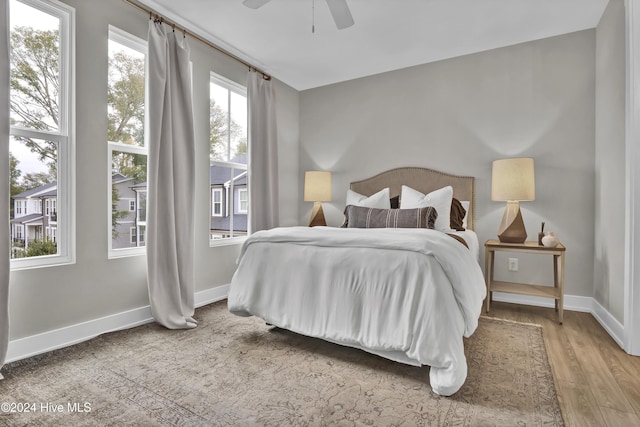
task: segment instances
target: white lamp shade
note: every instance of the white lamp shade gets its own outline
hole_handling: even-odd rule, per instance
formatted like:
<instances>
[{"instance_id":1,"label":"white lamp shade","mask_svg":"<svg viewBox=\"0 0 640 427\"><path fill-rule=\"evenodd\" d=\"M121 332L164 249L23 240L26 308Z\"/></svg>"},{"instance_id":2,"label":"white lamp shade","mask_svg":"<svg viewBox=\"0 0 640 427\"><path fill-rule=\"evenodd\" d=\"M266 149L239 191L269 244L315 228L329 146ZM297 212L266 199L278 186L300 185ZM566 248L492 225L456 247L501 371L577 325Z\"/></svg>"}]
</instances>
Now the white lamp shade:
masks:
<instances>
[{"instance_id":1,"label":"white lamp shade","mask_svg":"<svg viewBox=\"0 0 640 427\"><path fill-rule=\"evenodd\" d=\"M534 164L534 159L530 158L511 158L493 161L492 170L492 201L530 201L535 200L535 187Z\"/></svg>"},{"instance_id":2,"label":"white lamp shade","mask_svg":"<svg viewBox=\"0 0 640 427\"><path fill-rule=\"evenodd\" d=\"M327 202L331 201L332 195L331 176L331 172L323 171L305 171L304 197L304 201L311 202Z\"/></svg>"}]
</instances>

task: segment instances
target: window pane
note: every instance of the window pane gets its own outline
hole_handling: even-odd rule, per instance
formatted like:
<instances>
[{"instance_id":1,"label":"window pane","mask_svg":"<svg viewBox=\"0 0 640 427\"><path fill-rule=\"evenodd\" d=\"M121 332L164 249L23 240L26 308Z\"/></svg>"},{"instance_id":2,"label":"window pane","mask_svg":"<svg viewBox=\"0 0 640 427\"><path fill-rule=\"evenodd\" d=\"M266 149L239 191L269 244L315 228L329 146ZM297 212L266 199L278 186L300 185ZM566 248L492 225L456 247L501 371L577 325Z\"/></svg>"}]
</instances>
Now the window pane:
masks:
<instances>
[{"instance_id":1,"label":"window pane","mask_svg":"<svg viewBox=\"0 0 640 427\"><path fill-rule=\"evenodd\" d=\"M230 98L231 125L230 142L230 160L235 161L242 156L246 157L247 151L247 98L244 96L231 91ZM246 159L245 161L240 161L240 163L246 163Z\"/></svg>"},{"instance_id":2,"label":"window pane","mask_svg":"<svg viewBox=\"0 0 640 427\"><path fill-rule=\"evenodd\" d=\"M12 126L36 130L57 131L60 127L59 121L60 115L59 107L60 103L60 19L25 4L12 0L10 4L11 72L10 88L11 92L10 122Z\"/></svg>"},{"instance_id":3,"label":"window pane","mask_svg":"<svg viewBox=\"0 0 640 427\"><path fill-rule=\"evenodd\" d=\"M210 85L210 155L212 160L239 162L237 158L246 157L247 149L247 98L213 82Z\"/></svg>"},{"instance_id":4,"label":"window pane","mask_svg":"<svg viewBox=\"0 0 640 427\"><path fill-rule=\"evenodd\" d=\"M247 234L247 214L246 209L242 212L242 192L246 193L248 181L247 178L247 171L229 166L215 164L210 167L211 187L211 194L214 195L219 192L221 194L220 215L216 215L216 200L214 197L212 213L210 224L210 239L217 239L230 237L243 236Z\"/></svg>"},{"instance_id":5,"label":"window pane","mask_svg":"<svg viewBox=\"0 0 640 427\"><path fill-rule=\"evenodd\" d=\"M229 90L213 83L210 83L210 157L214 160L229 160Z\"/></svg>"},{"instance_id":6,"label":"window pane","mask_svg":"<svg viewBox=\"0 0 640 427\"><path fill-rule=\"evenodd\" d=\"M57 241L58 213L57 159L58 155L57 144L53 142L36 139L10 137L10 194L12 203L10 205L10 223L12 247L11 258L20 258L58 254Z\"/></svg>"},{"instance_id":7,"label":"window pane","mask_svg":"<svg viewBox=\"0 0 640 427\"><path fill-rule=\"evenodd\" d=\"M135 154L118 151L113 151L112 158L112 210L111 214L112 248L117 249L144 246L144 234L139 231L146 226L146 192L147 156L142 154Z\"/></svg>"},{"instance_id":8,"label":"window pane","mask_svg":"<svg viewBox=\"0 0 640 427\"><path fill-rule=\"evenodd\" d=\"M144 146L144 111L145 89L145 54L109 39L108 98L108 141L119 142L132 145Z\"/></svg>"}]
</instances>

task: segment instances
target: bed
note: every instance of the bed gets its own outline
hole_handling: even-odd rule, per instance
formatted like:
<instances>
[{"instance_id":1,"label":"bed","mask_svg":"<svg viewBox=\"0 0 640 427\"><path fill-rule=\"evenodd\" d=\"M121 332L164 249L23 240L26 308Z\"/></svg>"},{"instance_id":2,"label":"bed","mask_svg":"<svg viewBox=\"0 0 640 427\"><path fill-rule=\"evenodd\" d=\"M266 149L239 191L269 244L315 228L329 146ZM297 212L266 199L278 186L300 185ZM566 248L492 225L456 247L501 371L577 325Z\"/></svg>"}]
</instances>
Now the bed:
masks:
<instances>
[{"instance_id":1,"label":"bed","mask_svg":"<svg viewBox=\"0 0 640 427\"><path fill-rule=\"evenodd\" d=\"M467 369L463 340L475 332L486 291L485 283L478 261L478 241L474 231L474 178L452 175L425 168L397 168L351 184L349 195L356 194L366 203L376 197L393 199L402 195L400 203L411 198L404 192L411 190L426 197L450 186L454 197L466 205L465 229L460 231L426 228L422 225L412 228L361 228L349 221L358 221L356 212L368 221L375 215L384 213L388 219L394 215L415 215L419 224L426 220L432 227L437 219L449 221L449 213L433 215L432 206L388 211L366 206L346 210L346 228L328 227L285 227L253 233L243 245L228 297L228 310L238 316L258 316L269 324L305 335L356 348L402 363L418 366L428 365L431 389L437 394L450 395L458 391L466 379ZM463 236L463 243L451 235Z\"/></svg>"}]
</instances>

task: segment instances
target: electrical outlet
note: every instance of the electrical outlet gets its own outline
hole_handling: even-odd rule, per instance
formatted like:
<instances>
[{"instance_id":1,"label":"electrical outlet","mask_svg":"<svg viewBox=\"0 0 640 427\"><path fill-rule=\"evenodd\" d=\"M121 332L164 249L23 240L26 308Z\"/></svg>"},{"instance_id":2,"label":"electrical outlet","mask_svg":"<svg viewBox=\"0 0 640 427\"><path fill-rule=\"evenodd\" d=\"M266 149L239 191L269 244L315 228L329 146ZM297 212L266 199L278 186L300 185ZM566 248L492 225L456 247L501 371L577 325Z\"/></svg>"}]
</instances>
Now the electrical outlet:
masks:
<instances>
[{"instance_id":1,"label":"electrical outlet","mask_svg":"<svg viewBox=\"0 0 640 427\"><path fill-rule=\"evenodd\" d=\"M508 270L511 271L518 271L518 258L509 258L508 261Z\"/></svg>"}]
</instances>

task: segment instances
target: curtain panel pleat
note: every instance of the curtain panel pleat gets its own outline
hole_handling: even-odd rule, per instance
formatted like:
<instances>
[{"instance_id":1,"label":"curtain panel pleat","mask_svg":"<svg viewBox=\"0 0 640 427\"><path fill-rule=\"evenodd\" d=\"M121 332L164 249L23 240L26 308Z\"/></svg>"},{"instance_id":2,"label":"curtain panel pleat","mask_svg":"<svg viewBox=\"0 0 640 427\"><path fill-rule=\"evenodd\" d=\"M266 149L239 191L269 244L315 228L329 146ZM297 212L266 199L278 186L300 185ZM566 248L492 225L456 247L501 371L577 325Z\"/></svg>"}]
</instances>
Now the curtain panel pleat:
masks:
<instances>
[{"instance_id":1,"label":"curtain panel pleat","mask_svg":"<svg viewBox=\"0 0 640 427\"><path fill-rule=\"evenodd\" d=\"M3 177L0 181L0 243L0 291L0 368L4 365L9 341L9 289L10 267L10 253L9 212L10 208L9 173L10 166L9 157L9 84L10 78L8 0L0 0L0 170Z\"/></svg>"},{"instance_id":2,"label":"curtain panel pleat","mask_svg":"<svg viewBox=\"0 0 640 427\"><path fill-rule=\"evenodd\" d=\"M182 33L175 33L167 26L149 20L148 53L149 80L148 97L148 140L147 261L148 285L151 310L157 322L170 329L184 329L197 327L193 318L194 308L195 173L195 144L188 45Z\"/></svg>"},{"instance_id":3,"label":"curtain panel pleat","mask_svg":"<svg viewBox=\"0 0 640 427\"><path fill-rule=\"evenodd\" d=\"M262 73L250 71L247 84L249 112L249 165L250 169L249 180L250 206L250 232L279 227L278 158L277 146L276 103L274 89L271 80L264 79Z\"/></svg>"}]
</instances>

